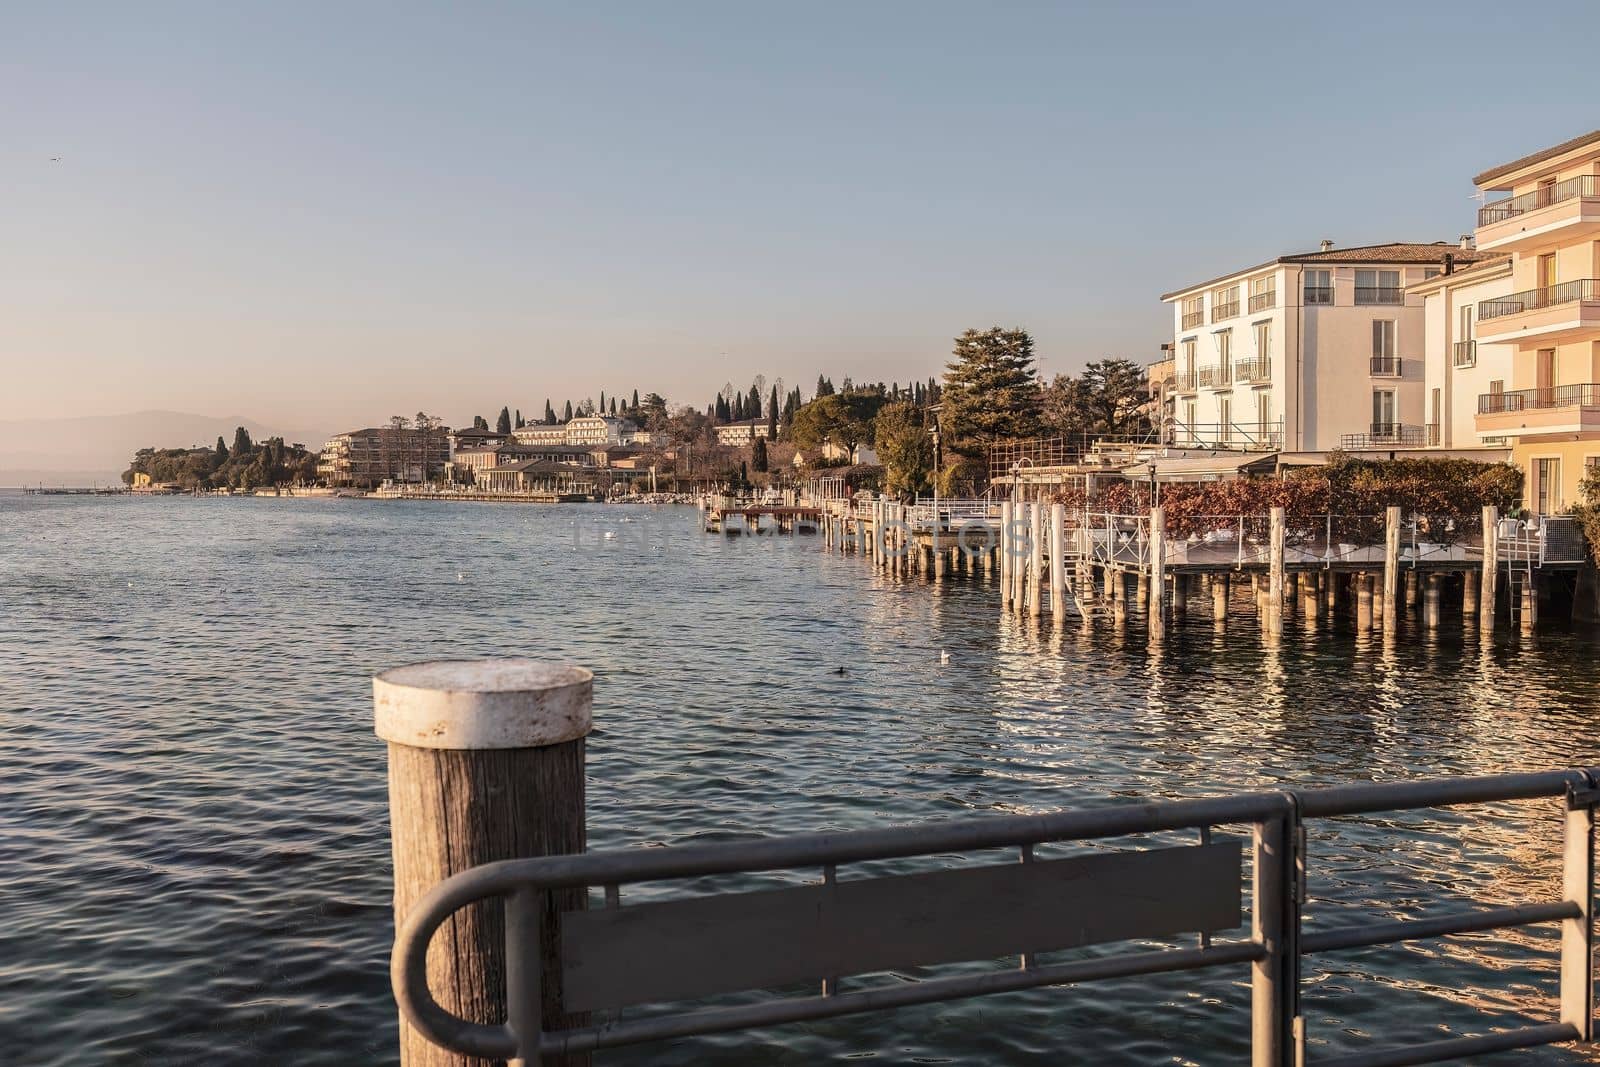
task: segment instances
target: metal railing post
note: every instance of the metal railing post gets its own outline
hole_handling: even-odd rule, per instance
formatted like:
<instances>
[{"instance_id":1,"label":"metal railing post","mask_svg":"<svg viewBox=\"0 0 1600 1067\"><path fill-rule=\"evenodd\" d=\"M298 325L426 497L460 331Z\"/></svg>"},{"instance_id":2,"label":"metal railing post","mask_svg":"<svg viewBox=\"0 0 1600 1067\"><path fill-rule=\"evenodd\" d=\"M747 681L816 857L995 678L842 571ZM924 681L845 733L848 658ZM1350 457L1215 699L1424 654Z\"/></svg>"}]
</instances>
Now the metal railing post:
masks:
<instances>
[{"instance_id":1,"label":"metal railing post","mask_svg":"<svg viewBox=\"0 0 1600 1067\"><path fill-rule=\"evenodd\" d=\"M1263 819L1253 827L1252 939L1265 949L1265 955L1252 965L1252 1067L1295 1067L1299 989L1299 893L1294 844L1299 834L1298 807L1292 800L1282 813Z\"/></svg>"},{"instance_id":2,"label":"metal railing post","mask_svg":"<svg viewBox=\"0 0 1600 1067\"><path fill-rule=\"evenodd\" d=\"M1560 1020L1576 1028L1581 1042L1593 1041L1594 994L1593 971L1594 934L1593 916L1594 850L1594 785L1581 792L1569 790L1564 835L1563 899L1577 904L1581 915L1561 921Z\"/></svg>"}]
</instances>

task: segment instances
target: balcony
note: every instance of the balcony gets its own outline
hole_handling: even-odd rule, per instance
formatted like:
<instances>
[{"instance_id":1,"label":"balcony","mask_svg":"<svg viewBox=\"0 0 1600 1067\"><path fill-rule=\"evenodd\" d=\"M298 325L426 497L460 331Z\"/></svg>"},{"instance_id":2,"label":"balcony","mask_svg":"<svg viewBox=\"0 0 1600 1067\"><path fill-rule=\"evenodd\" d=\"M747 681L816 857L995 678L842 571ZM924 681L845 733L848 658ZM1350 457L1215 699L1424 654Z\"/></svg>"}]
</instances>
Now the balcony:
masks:
<instances>
[{"instance_id":1,"label":"balcony","mask_svg":"<svg viewBox=\"0 0 1600 1067\"><path fill-rule=\"evenodd\" d=\"M1355 304L1360 305L1400 305L1404 303L1404 290L1398 287L1386 286L1356 286L1355 291Z\"/></svg>"},{"instance_id":2,"label":"balcony","mask_svg":"<svg viewBox=\"0 0 1600 1067\"><path fill-rule=\"evenodd\" d=\"M1600 330L1600 279L1580 279L1479 302L1477 311L1479 340L1485 343L1500 341L1519 342L1530 340L1553 342L1582 339L1587 334Z\"/></svg>"},{"instance_id":3,"label":"balcony","mask_svg":"<svg viewBox=\"0 0 1600 1067\"><path fill-rule=\"evenodd\" d=\"M1218 365L1204 366L1197 368L1196 376L1200 388L1219 388L1231 385L1228 365Z\"/></svg>"},{"instance_id":4,"label":"balcony","mask_svg":"<svg viewBox=\"0 0 1600 1067\"><path fill-rule=\"evenodd\" d=\"M1212 309L1211 321L1215 323L1238 316L1240 311L1239 300L1235 299L1228 302L1214 305Z\"/></svg>"},{"instance_id":5,"label":"balcony","mask_svg":"<svg viewBox=\"0 0 1600 1067\"><path fill-rule=\"evenodd\" d=\"M1480 436L1515 437L1526 435L1600 431L1600 384L1581 383L1549 387L1483 394L1478 397L1476 428Z\"/></svg>"},{"instance_id":6,"label":"balcony","mask_svg":"<svg viewBox=\"0 0 1600 1067\"><path fill-rule=\"evenodd\" d=\"M1170 391L1176 393L1191 393L1196 391L1198 387L1198 375L1193 373L1178 373L1172 377Z\"/></svg>"},{"instance_id":7,"label":"balcony","mask_svg":"<svg viewBox=\"0 0 1600 1067\"><path fill-rule=\"evenodd\" d=\"M1270 367L1270 361L1263 359L1237 361L1234 365L1234 382L1249 384L1270 382L1271 378Z\"/></svg>"},{"instance_id":8,"label":"balcony","mask_svg":"<svg viewBox=\"0 0 1600 1067\"><path fill-rule=\"evenodd\" d=\"M1341 435L1341 449L1348 450L1386 448L1423 448L1427 437L1424 426L1393 423L1372 423L1368 432Z\"/></svg>"},{"instance_id":9,"label":"balcony","mask_svg":"<svg viewBox=\"0 0 1600 1067\"><path fill-rule=\"evenodd\" d=\"M1457 368L1467 368L1475 366L1476 360L1476 341L1468 340L1453 343L1452 365Z\"/></svg>"},{"instance_id":10,"label":"balcony","mask_svg":"<svg viewBox=\"0 0 1600 1067\"><path fill-rule=\"evenodd\" d=\"M1306 285L1304 289L1304 297L1303 301L1305 305L1332 305L1334 301L1334 291L1332 285L1323 286L1313 285Z\"/></svg>"},{"instance_id":11,"label":"balcony","mask_svg":"<svg viewBox=\"0 0 1600 1067\"><path fill-rule=\"evenodd\" d=\"M1184 313L1181 320L1182 324L1182 329L1187 330L1204 324L1204 311L1196 311L1192 312Z\"/></svg>"},{"instance_id":12,"label":"balcony","mask_svg":"<svg viewBox=\"0 0 1600 1067\"><path fill-rule=\"evenodd\" d=\"M1440 446L1442 438L1441 427L1440 423L1430 423L1426 425L1426 443L1428 447L1436 447Z\"/></svg>"},{"instance_id":13,"label":"balcony","mask_svg":"<svg viewBox=\"0 0 1600 1067\"><path fill-rule=\"evenodd\" d=\"M1402 358L1395 356L1371 356L1370 361L1370 375L1376 377L1400 377L1402 372Z\"/></svg>"},{"instance_id":14,"label":"balcony","mask_svg":"<svg viewBox=\"0 0 1600 1067\"><path fill-rule=\"evenodd\" d=\"M1482 251L1495 250L1510 251L1519 246L1525 249L1585 240L1600 235L1600 175L1583 175L1520 195L1485 205L1478 213L1477 248Z\"/></svg>"},{"instance_id":15,"label":"balcony","mask_svg":"<svg viewBox=\"0 0 1600 1067\"><path fill-rule=\"evenodd\" d=\"M1274 308L1276 304L1276 291L1267 292L1251 295L1248 300L1248 312L1253 313Z\"/></svg>"}]
</instances>

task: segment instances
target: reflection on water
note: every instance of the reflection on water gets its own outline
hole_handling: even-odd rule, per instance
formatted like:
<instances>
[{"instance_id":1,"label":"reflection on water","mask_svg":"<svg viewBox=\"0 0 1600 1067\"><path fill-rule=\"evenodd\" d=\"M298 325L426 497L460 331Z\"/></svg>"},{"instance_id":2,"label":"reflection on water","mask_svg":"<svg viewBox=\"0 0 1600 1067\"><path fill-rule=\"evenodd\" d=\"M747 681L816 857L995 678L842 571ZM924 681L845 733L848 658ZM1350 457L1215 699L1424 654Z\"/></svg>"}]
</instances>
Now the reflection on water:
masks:
<instances>
[{"instance_id":1,"label":"reflection on water","mask_svg":"<svg viewBox=\"0 0 1600 1067\"><path fill-rule=\"evenodd\" d=\"M392 1061L395 1019L385 980L391 929L382 746L370 735L370 672L416 658L517 653L571 658L597 670L597 732L591 741L591 840L599 847L712 840L1003 811L1033 812L1118 798L1210 795L1263 785L1478 773L1595 763L1596 688L1589 635L1555 632L1483 645L1454 620L1424 642L1289 620L1283 638L1269 642L1249 620L1218 629L1202 597L1158 653L1146 653L1140 617L1059 628L1000 614L992 578L931 586L883 577L858 558L824 553L817 538L707 538L693 512L324 501L0 499L0 909L0 1035L22 1063ZM1074 1063L1090 1049L1095 1064L1240 1063L1248 1046L1248 975L1242 970L1035 992L608 1054L602 1064L801 1064L865 1057L887 1063ZM1559 891L1557 805L1528 803L1319 823L1312 828L1312 923L1428 914L1470 898L1484 905L1550 898ZM1554 1009L1553 930L1540 929L1330 954L1307 967L1306 1015L1322 1051L1358 1049L1368 1036L1418 1039L1549 1017ZM1522 1062L1586 1062L1548 1049Z\"/></svg>"}]
</instances>

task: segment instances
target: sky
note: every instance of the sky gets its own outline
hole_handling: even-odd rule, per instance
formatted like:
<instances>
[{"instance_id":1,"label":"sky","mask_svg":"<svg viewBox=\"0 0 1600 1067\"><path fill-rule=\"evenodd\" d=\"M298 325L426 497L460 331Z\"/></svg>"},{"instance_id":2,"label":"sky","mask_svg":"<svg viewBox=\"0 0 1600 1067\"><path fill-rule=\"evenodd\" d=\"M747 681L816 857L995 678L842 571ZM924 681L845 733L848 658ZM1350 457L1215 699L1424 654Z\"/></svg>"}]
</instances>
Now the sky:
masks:
<instances>
[{"instance_id":1,"label":"sky","mask_svg":"<svg viewBox=\"0 0 1600 1067\"><path fill-rule=\"evenodd\" d=\"M422 409L457 425L509 405L533 417L545 402L652 391L703 407L726 381L746 388L756 373L810 390L818 375L902 382L941 373L955 333L997 324L1029 329L1047 377L1111 355L1150 361L1171 330L1160 292L1330 239L1343 246L1398 240L1454 240L1473 226L1471 174L1600 126L1592 85L1600 3L1548 0L1531 22L1502 3L1274 5L834 3L26 4L0 12L0 419L93 415L159 408L340 429Z\"/></svg>"}]
</instances>

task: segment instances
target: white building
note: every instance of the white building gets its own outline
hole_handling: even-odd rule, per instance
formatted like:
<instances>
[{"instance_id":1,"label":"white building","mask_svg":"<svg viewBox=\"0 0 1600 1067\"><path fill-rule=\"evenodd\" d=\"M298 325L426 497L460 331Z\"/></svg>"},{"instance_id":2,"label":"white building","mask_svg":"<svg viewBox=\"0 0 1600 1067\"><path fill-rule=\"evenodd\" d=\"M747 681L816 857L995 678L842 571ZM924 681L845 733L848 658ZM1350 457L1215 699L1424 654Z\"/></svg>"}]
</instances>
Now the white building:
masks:
<instances>
[{"instance_id":1,"label":"white building","mask_svg":"<svg viewBox=\"0 0 1600 1067\"><path fill-rule=\"evenodd\" d=\"M576 417L565 424L567 445L612 445L630 443L638 427L630 420L613 415L596 414Z\"/></svg>"},{"instance_id":2,"label":"white building","mask_svg":"<svg viewBox=\"0 0 1600 1067\"><path fill-rule=\"evenodd\" d=\"M715 427L719 444L735 446L753 443L757 438L766 439L769 435L769 421L765 416L733 422Z\"/></svg>"},{"instance_id":3,"label":"white building","mask_svg":"<svg viewBox=\"0 0 1600 1067\"><path fill-rule=\"evenodd\" d=\"M1514 344L1480 342L1477 338L1476 308L1479 302L1506 297L1512 292L1512 258L1488 256L1471 267L1411 286L1408 294L1422 297L1424 309L1425 414L1428 446L1455 449L1504 444L1504 439L1480 434L1477 429L1478 397L1503 392L1512 379Z\"/></svg>"},{"instance_id":4,"label":"white building","mask_svg":"<svg viewBox=\"0 0 1600 1067\"><path fill-rule=\"evenodd\" d=\"M566 424L531 423L513 431L513 436L519 443L533 445L564 445L568 443Z\"/></svg>"},{"instance_id":5,"label":"white building","mask_svg":"<svg viewBox=\"0 0 1600 1067\"><path fill-rule=\"evenodd\" d=\"M1173 311L1175 370L1169 394L1173 400L1172 423L1163 429L1173 444L1225 448L1304 451L1424 446L1427 437L1424 425L1423 302L1405 287L1477 261L1477 253L1458 245L1398 243L1339 249L1324 241L1321 251L1288 255L1163 294Z\"/></svg>"}]
</instances>

